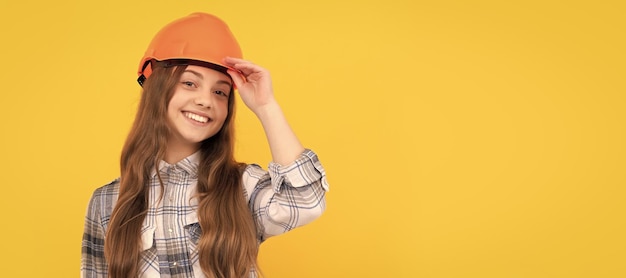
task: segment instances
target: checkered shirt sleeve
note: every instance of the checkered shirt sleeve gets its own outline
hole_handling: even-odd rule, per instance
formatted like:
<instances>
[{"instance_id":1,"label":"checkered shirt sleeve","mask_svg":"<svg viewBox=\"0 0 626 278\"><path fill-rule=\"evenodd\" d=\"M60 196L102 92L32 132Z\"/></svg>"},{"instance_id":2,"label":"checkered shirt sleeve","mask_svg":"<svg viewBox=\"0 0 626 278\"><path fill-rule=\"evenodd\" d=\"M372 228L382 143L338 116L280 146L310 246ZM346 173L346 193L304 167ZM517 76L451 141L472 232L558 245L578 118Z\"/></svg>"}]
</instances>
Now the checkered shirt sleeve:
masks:
<instances>
[{"instance_id":1,"label":"checkered shirt sleeve","mask_svg":"<svg viewBox=\"0 0 626 278\"><path fill-rule=\"evenodd\" d=\"M119 180L116 180L105 186L96 189L89 203L87 214L86 213L82 244L81 269L80 277L87 278L107 278L107 265L104 255L104 239L106 227L102 224L108 222L113 205L117 199L119 192Z\"/></svg>"},{"instance_id":2,"label":"checkered shirt sleeve","mask_svg":"<svg viewBox=\"0 0 626 278\"><path fill-rule=\"evenodd\" d=\"M244 172L243 181L246 191L249 197L249 205L257 226L258 241L263 242L269 237L281 234L300 226L307 224L319 217L325 209L325 193L329 188L325 172L316 154L307 148L292 165L282 166L276 163L270 163L267 172L255 164L249 165Z\"/></svg>"}]
</instances>

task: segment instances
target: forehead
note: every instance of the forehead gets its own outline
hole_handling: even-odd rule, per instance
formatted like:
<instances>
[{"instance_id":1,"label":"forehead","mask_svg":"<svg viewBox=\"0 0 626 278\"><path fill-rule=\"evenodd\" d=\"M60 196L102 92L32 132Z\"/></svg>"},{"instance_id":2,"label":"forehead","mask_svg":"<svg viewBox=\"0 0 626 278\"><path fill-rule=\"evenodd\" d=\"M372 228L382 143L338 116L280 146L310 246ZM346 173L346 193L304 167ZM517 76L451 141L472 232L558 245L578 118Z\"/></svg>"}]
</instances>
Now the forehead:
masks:
<instances>
[{"instance_id":1,"label":"forehead","mask_svg":"<svg viewBox=\"0 0 626 278\"><path fill-rule=\"evenodd\" d=\"M189 74L200 75L198 76L204 79L215 80L224 80L229 81L231 80L230 76L221 72L205 67L193 65L186 66L185 73Z\"/></svg>"}]
</instances>

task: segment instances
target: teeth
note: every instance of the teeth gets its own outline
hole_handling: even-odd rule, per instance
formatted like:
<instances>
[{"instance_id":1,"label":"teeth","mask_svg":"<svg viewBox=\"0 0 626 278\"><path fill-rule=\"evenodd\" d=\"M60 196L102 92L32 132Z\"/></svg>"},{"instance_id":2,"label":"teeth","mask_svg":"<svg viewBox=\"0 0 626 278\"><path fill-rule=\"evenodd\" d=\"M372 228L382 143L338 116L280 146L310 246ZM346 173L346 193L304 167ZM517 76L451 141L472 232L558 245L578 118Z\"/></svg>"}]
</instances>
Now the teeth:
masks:
<instances>
[{"instance_id":1,"label":"teeth","mask_svg":"<svg viewBox=\"0 0 626 278\"><path fill-rule=\"evenodd\" d=\"M195 114L189 112L185 112L184 115L189 118L202 123L206 123L208 120L208 118Z\"/></svg>"}]
</instances>

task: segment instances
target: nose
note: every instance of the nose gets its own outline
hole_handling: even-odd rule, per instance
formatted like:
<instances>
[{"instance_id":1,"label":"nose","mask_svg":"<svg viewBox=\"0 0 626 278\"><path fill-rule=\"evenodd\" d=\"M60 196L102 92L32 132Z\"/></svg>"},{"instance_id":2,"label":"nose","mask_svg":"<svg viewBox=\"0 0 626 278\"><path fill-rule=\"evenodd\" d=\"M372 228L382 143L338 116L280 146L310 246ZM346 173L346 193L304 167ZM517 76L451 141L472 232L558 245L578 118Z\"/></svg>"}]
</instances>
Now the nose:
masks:
<instances>
[{"instance_id":1,"label":"nose","mask_svg":"<svg viewBox=\"0 0 626 278\"><path fill-rule=\"evenodd\" d=\"M203 91L202 92L198 92L194 99L194 103L199 106L208 108L212 108L211 107L213 103L213 94L210 93L212 92L205 91L207 92Z\"/></svg>"}]
</instances>

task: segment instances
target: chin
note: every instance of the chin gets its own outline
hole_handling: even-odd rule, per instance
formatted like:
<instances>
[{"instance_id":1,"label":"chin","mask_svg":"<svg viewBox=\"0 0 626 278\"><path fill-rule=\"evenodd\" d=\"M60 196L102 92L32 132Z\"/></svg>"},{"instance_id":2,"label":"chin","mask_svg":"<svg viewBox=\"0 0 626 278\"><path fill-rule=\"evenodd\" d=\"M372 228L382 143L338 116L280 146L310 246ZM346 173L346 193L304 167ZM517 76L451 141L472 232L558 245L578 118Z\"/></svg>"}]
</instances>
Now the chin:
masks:
<instances>
[{"instance_id":1,"label":"chin","mask_svg":"<svg viewBox=\"0 0 626 278\"><path fill-rule=\"evenodd\" d=\"M194 144L199 144L208 139L214 136L215 135L210 135L212 136L205 136L193 137L189 137L188 136L187 141Z\"/></svg>"}]
</instances>

